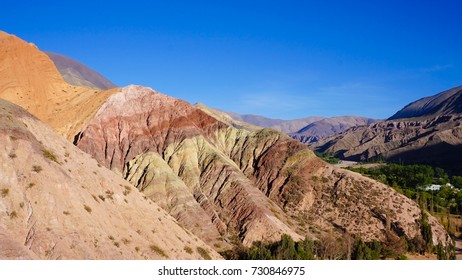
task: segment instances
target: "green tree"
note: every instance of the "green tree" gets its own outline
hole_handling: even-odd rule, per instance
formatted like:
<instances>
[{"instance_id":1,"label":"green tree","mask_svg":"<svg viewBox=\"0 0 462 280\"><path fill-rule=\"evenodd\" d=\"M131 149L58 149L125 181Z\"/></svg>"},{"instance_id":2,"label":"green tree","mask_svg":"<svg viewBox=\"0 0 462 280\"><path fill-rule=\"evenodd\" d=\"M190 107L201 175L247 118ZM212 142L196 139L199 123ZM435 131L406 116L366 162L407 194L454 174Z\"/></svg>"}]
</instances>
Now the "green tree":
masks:
<instances>
[{"instance_id":1,"label":"green tree","mask_svg":"<svg viewBox=\"0 0 462 280\"><path fill-rule=\"evenodd\" d=\"M281 238L280 244L281 245L277 247L276 252L276 259L285 260L292 260L296 259L296 254L295 243L292 238L288 235L287 234L283 234Z\"/></svg>"},{"instance_id":2,"label":"green tree","mask_svg":"<svg viewBox=\"0 0 462 280\"><path fill-rule=\"evenodd\" d=\"M262 242L254 242L253 246L248 251L246 259L251 260L270 260L272 259L271 252L269 249L264 246Z\"/></svg>"},{"instance_id":3,"label":"green tree","mask_svg":"<svg viewBox=\"0 0 462 280\"><path fill-rule=\"evenodd\" d=\"M459 189L462 189L462 176L454 176L451 178L451 182L454 186L455 187Z\"/></svg>"},{"instance_id":4,"label":"green tree","mask_svg":"<svg viewBox=\"0 0 462 280\"><path fill-rule=\"evenodd\" d=\"M424 211L422 211L422 215L420 223L420 228L422 236L423 239L425 243L426 251L430 251L431 248L433 244L432 237L431 225L428 222L428 216L426 212Z\"/></svg>"},{"instance_id":5,"label":"green tree","mask_svg":"<svg viewBox=\"0 0 462 280\"><path fill-rule=\"evenodd\" d=\"M313 260L314 258L314 242L309 239L307 238L309 237L305 237L305 239L296 243L296 259L299 260Z\"/></svg>"}]
</instances>

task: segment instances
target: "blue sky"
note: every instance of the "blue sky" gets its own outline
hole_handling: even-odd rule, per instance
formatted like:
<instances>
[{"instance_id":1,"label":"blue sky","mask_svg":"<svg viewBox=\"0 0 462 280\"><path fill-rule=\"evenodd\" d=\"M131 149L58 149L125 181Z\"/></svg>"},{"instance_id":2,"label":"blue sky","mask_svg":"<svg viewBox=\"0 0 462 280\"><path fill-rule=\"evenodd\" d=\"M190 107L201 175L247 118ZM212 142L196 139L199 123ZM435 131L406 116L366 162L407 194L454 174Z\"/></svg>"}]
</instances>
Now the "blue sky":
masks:
<instances>
[{"instance_id":1,"label":"blue sky","mask_svg":"<svg viewBox=\"0 0 462 280\"><path fill-rule=\"evenodd\" d=\"M213 107L235 112L258 114L275 118L289 119L318 115L325 116L360 115L378 118L389 117L409 102L462 84L462 22L460 1L289 1L141 1L134 0L121 3L113 1L3 1L0 16L0 29L34 43L41 49L66 55L83 63L101 73L120 86L138 84L151 87L159 91L192 102L201 102Z\"/></svg>"}]
</instances>

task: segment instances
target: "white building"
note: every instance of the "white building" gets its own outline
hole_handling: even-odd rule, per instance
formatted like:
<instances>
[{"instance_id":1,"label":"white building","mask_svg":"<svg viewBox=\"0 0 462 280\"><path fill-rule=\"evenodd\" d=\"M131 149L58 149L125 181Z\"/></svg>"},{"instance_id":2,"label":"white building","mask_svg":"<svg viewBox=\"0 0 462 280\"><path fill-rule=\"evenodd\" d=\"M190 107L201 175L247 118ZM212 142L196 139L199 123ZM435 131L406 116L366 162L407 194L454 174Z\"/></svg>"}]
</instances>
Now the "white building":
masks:
<instances>
[{"instance_id":1,"label":"white building","mask_svg":"<svg viewBox=\"0 0 462 280\"><path fill-rule=\"evenodd\" d=\"M427 191L439 191L442 187L441 185L431 184L433 185L426 186L425 189Z\"/></svg>"}]
</instances>

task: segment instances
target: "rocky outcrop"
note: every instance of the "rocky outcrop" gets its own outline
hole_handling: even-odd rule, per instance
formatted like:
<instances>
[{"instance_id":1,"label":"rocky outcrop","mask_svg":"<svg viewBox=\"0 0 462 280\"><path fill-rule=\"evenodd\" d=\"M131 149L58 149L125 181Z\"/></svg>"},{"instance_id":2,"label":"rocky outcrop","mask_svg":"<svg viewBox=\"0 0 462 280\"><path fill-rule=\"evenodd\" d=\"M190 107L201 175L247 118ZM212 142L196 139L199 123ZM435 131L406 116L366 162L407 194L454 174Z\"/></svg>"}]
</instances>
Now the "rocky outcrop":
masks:
<instances>
[{"instance_id":1,"label":"rocky outcrop","mask_svg":"<svg viewBox=\"0 0 462 280\"><path fill-rule=\"evenodd\" d=\"M200 259L205 257L196 250L200 248L207 250L211 258L221 258L217 253L188 231L179 226L175 220L157 205L135 189L131 184L107 169L21 108L4 100L0 100L0 191L0 258L5 259Z\"/></svg>"},{"instance_id":2,"label":"rocky outcrop","mask_svg":"<svg viewBox=\"0 0 462 280\"><path fill-rule=\"evenodd\" d=\"M269 129L252 131L237 129L215 119L185 102L139 86L129 86L109 98L82 132L76 142L77 146L94 157L104 165L122 174L140 190L157 202L185 226L210 244L222 248L236 237L246 246L257 240L272 241L279 239L282 233L287 233L298 239L306 235L314 237L326 232L340 235L346 233L360 236L367 240L384 239L391 232L397 236L405 236L410 239L419 235L420 209L415 203L382 184L353 173L336 169L319 159L304 145L279 132ZM439 224L434 223L435 242L447 240L444 230ZM200 228L211 223L215 227L206 231Z\"/></svg>"}]
</instances>

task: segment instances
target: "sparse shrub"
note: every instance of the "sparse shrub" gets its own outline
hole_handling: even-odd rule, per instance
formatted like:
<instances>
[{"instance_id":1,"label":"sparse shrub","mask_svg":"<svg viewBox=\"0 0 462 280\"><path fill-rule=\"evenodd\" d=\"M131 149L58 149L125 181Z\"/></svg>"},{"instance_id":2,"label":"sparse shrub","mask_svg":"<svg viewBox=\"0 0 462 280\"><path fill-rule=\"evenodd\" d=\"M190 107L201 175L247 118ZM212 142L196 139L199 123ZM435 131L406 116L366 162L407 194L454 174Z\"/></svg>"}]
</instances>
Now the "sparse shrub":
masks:
<instances>
[{"instance_id":1,"label":"sparse shrub","mask_svg":"<svg viewBox=\"0 0 462 280\"><path fill-rule=\"evenodd\" d=\"M99 198L103 201L105 201L105 199L104 195L98 195L98 199Z\"/></svg>"},{"instance_id":2,"label":"sparse shrub","mask_svg":"<svg viewBox=\"0 0 462 280\"><path fill-rule=\"evenodd\" d=\"M1 195L3 198L7 196L9 193L9 188L3 188L1 191Z\"/></svg>"},{"instance_id":3,"label":"sparse shrub","mask_svg":"<svg viewBox=\"0 0 462 280\"><path fill-rule=\"evenodd\" d=\"M92 195L93 199L97 202L99 202L97 196L93 194Z\"/></svg>"},{"instance_id":4,"label":"sparse shrub","mask_svg":"<svg viewBox=\"0 0 462 280\"><path fill-rule=\"evenodd\" d=\"M20 208L23 208L24 206L24 202L20 202L19 204Z\"/></svg>"},{"instance_id":5,"label":"sparse shrub","mask_svg":"<svg viewBox=\"0 0 462 280\"><path fill-rule=\"evenodd\" d=\"M135 251L138 252L140 251L140 248L139 247L135 247Z\"/></svg>"},{"instance_id":6,"label":"sparse shrub","mask_svg":"<svg viewBox=\"0 0 462 280\"><path fill-rule=\"evenodd\" d=\"M9 216L10 216L10 220L11 219L17 218L18 215L16 211L12 211Z\"/></svg>"},{"instance_id":7,"label":"sparse shrub","mask_svg":"<svg viewBox=\"0 0 462 280\"><path fill-rule=\"evenodd\" d=\"M183 248L186 253L191 254L193 253L193 251L190 247L186 246Z\"/></svg>"},{"instance_id":8,"label":"sparse shrub","mask_svg":"<svg viewBox=\"0 0 462 280\"><path fill-rule=\"evenodd\" d=\"M92 208L90 206L86 205L84 205L84 209L89 213L93 212L92 211Z\"/></svg>"},{"instance_id":9,"label":"sparse shrub","mask_svg":"<svg viewBox=\"0 0 462 280\"><path fill-rule=\"evenodd\" d=\"M42 167L37 165L33 165L32 170L37 173L41 172L43 169Z\"/></svg>"},{"instance_id":10,"label":"sparse shrub","mask_svg":"<svg viewBox=\"0 0 462 280\"><path fill-rule=\"evenodd\" d=\"M28 184L27 189L29 189L33 187L34 185L35 187L35 183L32 182Z\"/></svg>"},{"instance_id":11,"label":"sparse shrub","mask_svg":"<svg viewBox=\"0 0 462 280\"><path fill-rule=\"evenodd\" d=\"M110 191L111 190L106 190L105 194L106 192L106 197L112 200L113 200L113 198L114 192Z\"/></svg>"},{"instance_id":12,"label":"sparse shrub","mask_svg":"<svg viewBox=\"0 0 462 280\"><path fill-rule=\"evenodd\" d=\"M154 253L158 254L159 255L167 258L168 256L163 250L156 245L155 244L151 244L150 246L150 250Z\"/></svg>"},{"instance_id":13,"label":"sparse shrub","mask_svg":"<svg viewBox=\"0 0 462 280\"><path fill-rule=\"evenodd\" d=\"M120 247L120 243L115 241L114 243L113 241L114 247L115 245L118 249Z\"/></svg>"},{"instance_id":14,"label":"sparse shrub","mask_svg":"<svg viewBox=\"0 0 462 280\"><path fill-rule=\"evenodd\" d=\"M16 139L18 138L12 135L10 136L10 140L14 141L18 140Z\"/></svg>"},{"instance_id":15,"label":"sparse shrub","mask_svg":"<svg viewBox=\"0 0 462 280\"><path fill-rule=\"evenodd\" d=\"M124 186L125 189L123 193L125 197L126 196L129 194L130 194L131 190L131 187L129 186Z\"/></svg>"},{"instance_id":16,"label":"sparse shrub","mask_svg":"<svg viewBox=\"0 0 462 280\"><path fill-rule=\"evenodd\" d=\"M126 238L122 238L122 240L121 241L125 244L123 245L128 245L131 241L130 240Z\"/></svg>"},{"instance_id":17,"label":"sparse shrub","mask_svg":"<svg viewBox=\"0 0 462 280\"><path fill-rule=\"evenodd\" d=\"M13 152L12 151L9 155L10 158L13 159L17 157L17 155Z\"/></svg>"},{"instance_id":18,"label":"sparse shrub","mask_svg":"<svg viewBox=\"0 0 462 280\"><path fill-rule=\"evenodd\" d=\"M42 153L44 157L55 162L59 164L58 160L54 153L46 149L42 149Z\"/></svg>"},{"instance_id":19,"label":"sparse shrub","mask_svg":"<svg viewBox=\"0 0 462 280\"><path fill-rule=\"evenodd\" d=\"M208 252L203 248L201 247L196 247L196 251L200 254L202 258L206 260L210 260L212 259Z\"/></svg>"},{"instance_id":20,"label":"sparse shrub","mask_svg":"<svg viewBox=\"0 0 462 280\"><path fill-rule=\"evenodd\" d=\"M110 238L108 239L113 241L116 239L111 235L107 237Z\"/></svg>"},{"instance_id":21,"label":"sparse shrub","mask_svg":"<svg viewBox=\"0 0 462 280\"><path fill-rule=\"evenodd\" d=\"M70 215L70 212L66 211L63 211L63 214L66 215Z\"/></svg>"}]
</instances>

